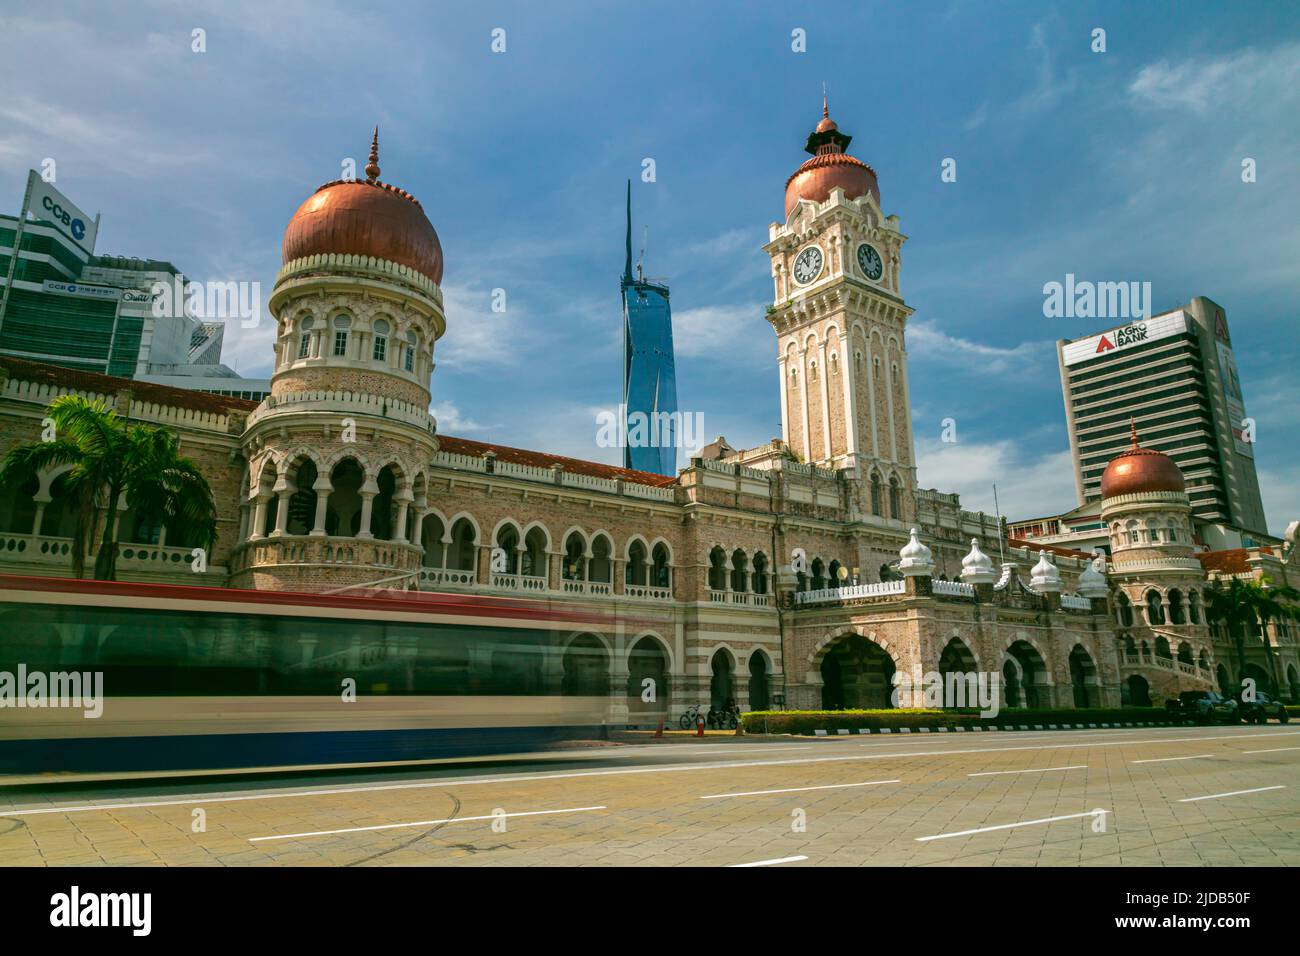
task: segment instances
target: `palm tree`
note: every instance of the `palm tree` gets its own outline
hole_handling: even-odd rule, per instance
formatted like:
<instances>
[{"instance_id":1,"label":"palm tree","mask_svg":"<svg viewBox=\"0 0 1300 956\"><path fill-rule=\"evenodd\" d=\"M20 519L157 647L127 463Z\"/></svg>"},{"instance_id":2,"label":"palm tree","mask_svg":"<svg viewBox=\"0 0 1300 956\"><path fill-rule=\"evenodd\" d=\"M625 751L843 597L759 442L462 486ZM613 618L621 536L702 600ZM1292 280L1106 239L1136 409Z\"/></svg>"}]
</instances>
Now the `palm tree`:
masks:
<instances>
[{"instance_id":1,"label":"palm tree","mask_svg":"<svg viewBox=\"0 0 1300 956\"><path fill-rule=\"evenodd\" d=\"M1207 620L1225 627L1235 645L1239 677L1245 673L1245 640L1248 628L1259 626L1271 669L1273 669L1273 657L1267 646L1266 626L1270 620L1300 620L1300 590L1289 586L1272 586L1268 578L1264 577L1257 582L1232 578L1226 588L1218 580L1211 585L1205 608Z\"/></svg>"},{"instance_id":2,"label":"palm tree","mask_svg":"<svg viewBox=\"0 0 1300 956\"><path fill-rule=\"evenodd\" d=\"M125 496L126 504L148 525L166 526L184 540L196 541L209 551L216 538L216 507L208 484L192 461L180 455L177 435L164 428L126 422L104 402L66 394L55 399L48 407L48 416L55 426L55 439L11 448L0 466L0 484L21 483L40 471L71 464L64 486L76 513L73 549L73 575L83 577L88 544L95 533L97 511L102 506L105 515L94 567L95 580L115 580L117 548L117 503Z\"/></svg>"}]
</instances>

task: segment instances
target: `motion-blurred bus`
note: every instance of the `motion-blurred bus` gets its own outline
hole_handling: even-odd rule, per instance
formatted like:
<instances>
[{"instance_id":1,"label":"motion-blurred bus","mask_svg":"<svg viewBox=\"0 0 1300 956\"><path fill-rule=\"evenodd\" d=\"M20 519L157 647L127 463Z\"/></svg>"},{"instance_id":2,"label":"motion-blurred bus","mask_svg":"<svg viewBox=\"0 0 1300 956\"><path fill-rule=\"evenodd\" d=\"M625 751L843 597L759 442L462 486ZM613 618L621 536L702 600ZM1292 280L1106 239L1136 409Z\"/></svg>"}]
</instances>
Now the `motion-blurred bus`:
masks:
<instances>
[{"instance_id":1,"label":"motion-blurred bus","mask_svg":"<svg viewBox=\"0 0 1300 956\"><path fill-rule=\"evenodd\" d=\"M596 617L542 602L479 596L390 591L327 595L0 575L0 774L52 771L158 771L410 761L523 750L559 740L604 736L612 706L608 650L590 631L603 629ZM102 674L103 714L94 719L80 706L51 706L33 691L35 675L85 675ZM21 669L28 687L15 687Z\"/></svg>"}]
</instances>

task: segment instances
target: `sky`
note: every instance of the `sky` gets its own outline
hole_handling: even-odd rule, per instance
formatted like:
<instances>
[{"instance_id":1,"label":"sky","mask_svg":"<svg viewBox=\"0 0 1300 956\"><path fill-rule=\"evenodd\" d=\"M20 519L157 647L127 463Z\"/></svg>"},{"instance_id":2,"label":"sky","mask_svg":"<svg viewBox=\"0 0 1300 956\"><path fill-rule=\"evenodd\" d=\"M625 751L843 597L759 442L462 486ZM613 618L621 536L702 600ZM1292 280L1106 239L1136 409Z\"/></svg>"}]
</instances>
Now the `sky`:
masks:
<instances>
[{"instance_id":1,"label":"sky","mask_svg":"<svg viewBox=\"0 0 1300 956\"><path fill-rule=\"evenodd\" d=\"M103 214L97 252L171 260L193 280L261 282L263 319L253 328L228 325L224 360L246 376L269 376L274 324L264 307L279 267L282 230L299 204L350 160L364 167L372 126L380 125L382 178L418 196L444 247L447 333L437 346L431 389L440 432L618 464L620 450L597 447L598 413L619 403L625 181L631 177L635 246L648 228L645 273L671 284L680 409L703 415L705 436L751 447L781 434L775 336L763 313L774 292L764 245L827 88L832 116L878 175L884 212L900 216L903 296L915 312L908 325L909 380L921 486L960 493L964 507L993 512L992 484L1011 520L1061 512L1076 505L1055 344L1119 323L1043 316L1043 283L1079 279L1150 282L1157 314L1204 294L1226 308L1249 414L1257 421L1256 459L1271 532L1300 517L1300 5L1288 2L944 3L399 3L41 4L0 0L0 210L18 211L27 170L55 158L60 189L85 210ZM945 418L956 420L956 443L940 441ZM943 160L956 160L956 181L941 178ZM1255 182L1242 182L1243 160L1254 160ZM504 290L505 311L492 311L494 289Z\"/></svg>"}]
</instances>

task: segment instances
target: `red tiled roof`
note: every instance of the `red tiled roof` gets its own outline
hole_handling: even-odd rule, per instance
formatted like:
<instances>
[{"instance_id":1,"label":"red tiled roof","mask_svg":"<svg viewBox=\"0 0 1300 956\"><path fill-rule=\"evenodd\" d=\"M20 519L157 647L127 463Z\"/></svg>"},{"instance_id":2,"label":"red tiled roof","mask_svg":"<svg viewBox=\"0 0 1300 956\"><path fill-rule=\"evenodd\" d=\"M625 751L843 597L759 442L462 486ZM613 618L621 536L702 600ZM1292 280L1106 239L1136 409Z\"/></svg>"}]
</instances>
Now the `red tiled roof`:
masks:
<instances>
[{"instance_id":1,"label":"red tiled roof","mask_svg":"<svg viewBox=\"0 0 1300 956\"><path fill-rule=\"evenodd\" d=\"M7 356L0 356L0 367L7 370L11 379L112 395L128 389L135 400L220 415L232 410L252 410L259 404L253 401L74 369L46 363L38 363Z\"/></svg>"},{"instance_id":2,"label":"red tiled roof","mask_svg":"<svg viewBox=\"0 0 1300 956\"><path fill-rule=\"evenodd\" d=\"M1019 548L1025 548L1035 551L1049 551L1055 554L1066 556L1088 559L1092 559L1092 554L1075 549L1065 548L1052 545L1041 544L1008 536L1008 546Z\"/></svg>"},{"instance_id":3,"label":"red tiled roof","mask_svg":"<svg viewBox=\"0 0 1300 956\"><path fill-rule=\"evenodd\" d=\"M1199 552L1195 555L1202 565L1206 572L1217 572L1227 574L1239 574L1251 572L1248 560L1254 550L1261 554L1274 555L1273 549L1266 547L1261 547L1257 549L1231 549L1215 551Z\"/></svg>"},{"instance_id":4,"label":"red tiled roof","mask_svg":"<svg viewBox=\"0 0 1300 956\"><path fill-rule=\"evenodd\" d=\"M608 479L619 479L631 483L663 487L675 484L678 479L674 476L666 476L546 453L521 449L439 434L438 439L442 451L479 458L489 451L494 453L498 461L543 468L549 468L557 464L570 473Z\"/></svg>"}]
</instances>

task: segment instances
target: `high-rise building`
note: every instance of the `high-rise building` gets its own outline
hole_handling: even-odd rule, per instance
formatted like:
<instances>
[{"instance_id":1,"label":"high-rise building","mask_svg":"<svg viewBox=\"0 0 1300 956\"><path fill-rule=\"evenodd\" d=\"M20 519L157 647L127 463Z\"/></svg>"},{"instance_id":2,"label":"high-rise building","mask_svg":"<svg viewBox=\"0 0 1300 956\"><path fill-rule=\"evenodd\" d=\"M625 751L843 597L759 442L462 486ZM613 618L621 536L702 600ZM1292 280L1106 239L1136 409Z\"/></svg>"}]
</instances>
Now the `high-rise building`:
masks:
<instances>
[{"instance_id":1,"label":"high-rise building","mask_svg":"<svg viewBox=\"0 0 1300 956\"><path fill-rule=\"evenodd\" d=\"M1254 536L1269 536L1254 463L1252 426L1247 418L1224 309L1206 297L1195 297L1184 307L1083 338L1058 341L1058 355L1079 504L1100 500L1101 478L1108 462L1130 445L1131 421L1145 446L1165 453L1176 462L1185 478L1193 516L1204 543L1212 548L1251 545Z\"/></svg>"},{"instance_id":2,"label":"high-rise building","mask_svg":"<svg viewBox=\"0 0 1300 956\"><path fill-rule=\"evenodd\" d=\"M625 418L623 467L669 476L675 476L681 423L678 412L669 289L666 285L646 280L640 262L633 277L631 246L631 193L629 180L627 202L627 230L625 271L621 280L624 321L624 363L623 402Z\"/></svg>"},{"instance_id":3,"label":"high-rise building","mask_svg":"<svg viewBox=\"0 0 1300 956\"><path fill-rule=\"evenodd\" d=\"M94 254L99 219L92 224L68 199L32 172L24 212L16 216L0 215L0 353L31 361L46 362L76 369L258 400L269 393L269 380L243 378L219 361L225 323L201 322L181 309L159 315L154 306L154 287L185 288L187 279L170 261ZM37 218L19 222L28 212Z\"/></svg>"}]
</instances>

